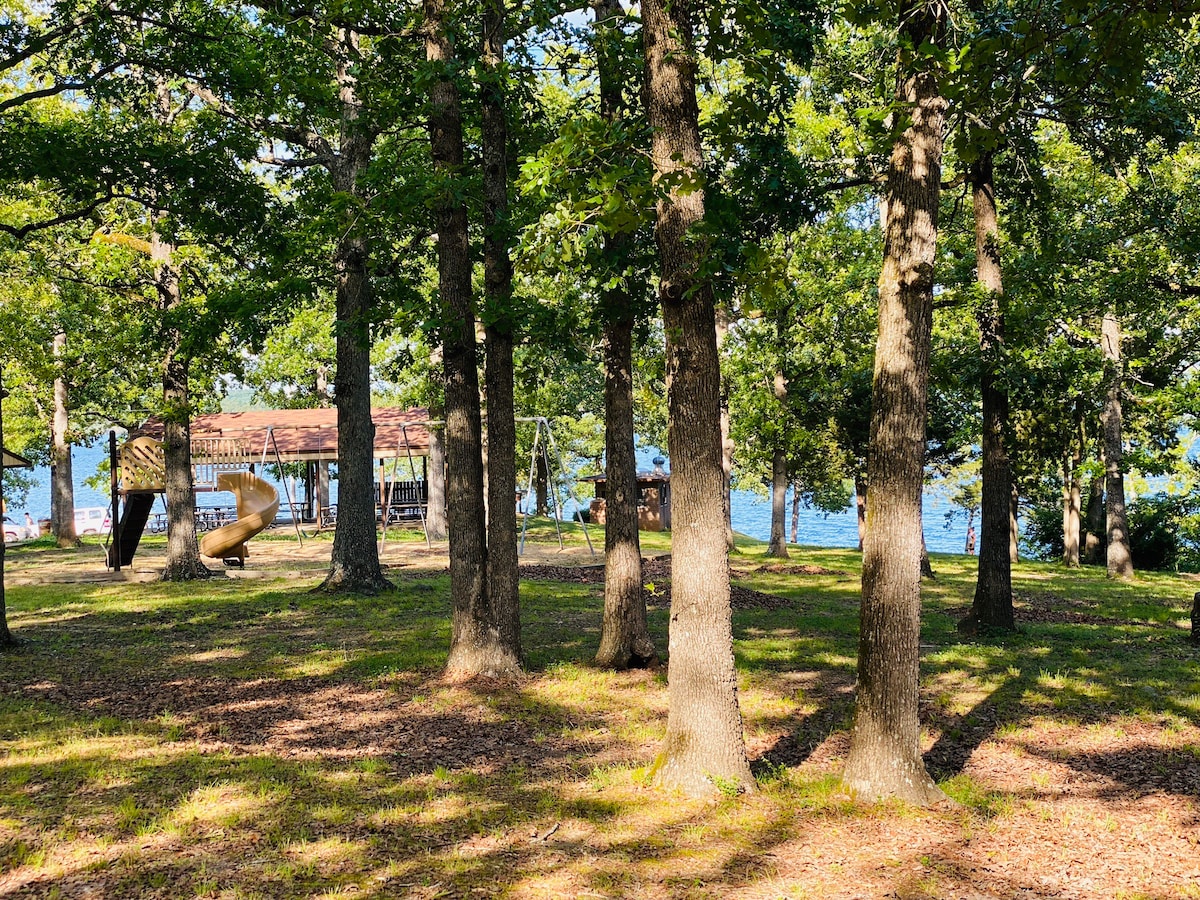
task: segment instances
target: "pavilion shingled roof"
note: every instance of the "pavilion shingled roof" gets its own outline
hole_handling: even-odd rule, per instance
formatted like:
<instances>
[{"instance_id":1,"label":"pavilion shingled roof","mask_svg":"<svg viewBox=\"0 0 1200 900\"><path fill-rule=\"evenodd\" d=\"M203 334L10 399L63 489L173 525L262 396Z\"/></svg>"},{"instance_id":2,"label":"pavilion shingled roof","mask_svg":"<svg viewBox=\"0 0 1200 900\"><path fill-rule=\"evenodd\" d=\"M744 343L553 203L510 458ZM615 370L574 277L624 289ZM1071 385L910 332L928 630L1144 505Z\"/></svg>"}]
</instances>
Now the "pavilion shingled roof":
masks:
<instances>
[{"instance_id":1,"label":"pavilion shingled roof","mask_svg":"<svg viewBox=\"0 0 1200 900\"><path fill-rule=\"evenodd\" d=\"M314 460L336 461L338 444L337 411L333 408L262 410L201 415L193 418L191 425L194 462L204 462L202 451L205 442L217 439L235 439L243 441L246 449L252 455L261 454L265 445L268 458L274 457L276 447L283 462ZM429 449L429 436L424 424L428 419L428 409L375 408L371 411L375 427L374 456L381 459L407 456L410 450L413 456L426 456ZM161 438L162 423L152 419L143 426L142 433ZM269 431L275 440L273 444L266 442Z\"/></svg>"}]
</instances>

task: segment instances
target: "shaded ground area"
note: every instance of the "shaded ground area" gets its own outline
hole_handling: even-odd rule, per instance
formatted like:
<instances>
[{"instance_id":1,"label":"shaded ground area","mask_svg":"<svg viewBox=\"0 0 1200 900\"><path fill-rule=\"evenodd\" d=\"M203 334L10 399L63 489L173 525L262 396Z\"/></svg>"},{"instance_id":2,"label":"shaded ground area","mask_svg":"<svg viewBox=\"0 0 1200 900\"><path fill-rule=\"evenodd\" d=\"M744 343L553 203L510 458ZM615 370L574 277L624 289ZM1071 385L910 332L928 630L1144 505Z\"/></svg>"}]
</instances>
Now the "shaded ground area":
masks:
<instances>
[{"instance_id":1,"label":"shaded ground area","mask_svg":"<svg viewBox=\"0 0 1200 900\"><path fill-rule=\"evenodd\" d=\"M529 563L520 565L521 578L532 580L599 585L604 584L604 570L602 566L589 565L583 566L535 564ZM671 598L670 557L643 558L642 573L645 599L650 605L669 606ZM738 583L739 570L734 569L731 585L731 603L734 609L782 609L794 607L797 603L792 599L755 590ZM842 574L823 570L820 574Z\"/></svg>"},{"instance_id":2,"label":"shaded ground area","mask_svg":"<svg viewBox=\"0 0 1200 900\"><path fill-rule=\"evenodd\" d=\"M391 561L405 576L395 594L371 599L310 596L296 576L188 587L160 585L67 585L10 591L10 619L27 644L0 663L0 897L514 897L739 897L1183 898L1200 896L1200 686L1177 624L1188 586L1141 585L1136 606L1093 599L1076 583L1059 596L1035 577L1021 586L1022 635L989 644L958 645L952 629L970 580L941 560L925 633L922 710L928 765L958 805L936 810L860 806L841 793L835 779L848 745L857 585L852 555L823 554L797 567L735 560L735 626L747 740L763 790L754 796L693 804L650 791L642 781L665 728L665 673L603 673L584 665L595 647L602 570L544 561L523 565L526 644L540 661L521 683L448 684L438 675L448 633L444 559L420 546ZM665 648L667 561L649 560L643 575L655 587L652 629Z\"/></svg>"}]
</instances>

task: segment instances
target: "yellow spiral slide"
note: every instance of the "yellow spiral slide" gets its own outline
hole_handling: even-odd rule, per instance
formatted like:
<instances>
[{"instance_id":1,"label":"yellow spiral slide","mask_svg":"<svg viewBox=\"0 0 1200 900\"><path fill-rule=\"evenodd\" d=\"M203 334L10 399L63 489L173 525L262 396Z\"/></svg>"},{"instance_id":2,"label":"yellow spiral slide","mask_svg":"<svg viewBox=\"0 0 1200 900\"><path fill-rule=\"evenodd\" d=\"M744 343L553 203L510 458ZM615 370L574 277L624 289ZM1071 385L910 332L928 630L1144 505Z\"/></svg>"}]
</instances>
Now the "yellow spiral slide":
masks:
<instances>
[{"instance_id":1,"label":"yellow spiral slide","mask_svg":"<svg viewBox=\"0 0 1200 900\"><path fill-rule=\"evenodd\" d=\"M220 527L205 535L200 544L201 554L212 558L244 560L247 554L246 542L270 526L278 513L280 502L277 491L269 483L249 472L219 473L217 477L217 490L233 492L236 499L237 521Z\"/></svg>"}]
</instances>

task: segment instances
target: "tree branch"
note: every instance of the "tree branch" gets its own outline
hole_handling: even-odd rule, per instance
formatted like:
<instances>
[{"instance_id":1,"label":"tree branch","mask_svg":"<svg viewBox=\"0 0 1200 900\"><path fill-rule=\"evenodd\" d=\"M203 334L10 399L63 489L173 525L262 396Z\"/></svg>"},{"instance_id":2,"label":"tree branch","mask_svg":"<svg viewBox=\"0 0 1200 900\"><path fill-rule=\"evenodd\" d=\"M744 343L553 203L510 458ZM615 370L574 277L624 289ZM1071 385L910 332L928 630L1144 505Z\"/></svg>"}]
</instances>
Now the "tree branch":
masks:
<instances>
[{"instance_id":1,"label":"tree branch","mask_svg":"<svg viewBox=\"0 0 1200 900\"><path fill-rule=\"evenodd\" d=\"M99 9L81 15L59 27L46 32L22 46L18 51L5 58L0 60L0 72L7 71L24 62L46 49L56 41L69 35L86 24L95 19L100 11L111 10L111 4L105 4Z\"/></svg>"},{"instance_id":2,"label":"tree branch","mask_svg":"<svg viewBox=\"0 0 1200 900\"><path fill-rule=\"evenodd\" d=\"M15 226L0 222L0 232L10 235L19 240L35 232L56 227L60 225L86 218L104 203L114 198L114 193L110 190L84 206L49 219L27 223L20 226Z\"/></svg>"},{"instance_id":3,"label":"tree branch","mask_svg":"<svg viewBox=\"0 0 1200 900\"><path fill-rule=\"evenodd\" d=\"M1176 282L1172 282L1165 279L1151 279L1151 285L1161 290L1181 296L1194 297L1200 297L1200 285L1189 285Z\"/></svg>"},{"instance_id":4,"label":"tree branch","mask_svg":"<svg viewBox=\"0 0 1200 900\"><path fill-rule=\"evenodd\" d=\"M188 82L184 85L188 91L222 115L234 121L256 128L265 135L272 136L304 148L319 157L321 162L325 164L333 163L337 156L335 149L322 135L298 125L279 121L262 116L248 116L243 114L208 88L194 82Z\"/></svg>"},{"instance_id":5,"label":"tree branch","mask_svg":"<svg viewBox=\"0 0 1200 900\"><path fill-rule=\"evenodd\" d=\"M101 78L118 68L117 63L104 67L85 79L77 81L71 81L59 82L44 88L22 92L0 102L0 113L35 100L57 95L72 90L83 90L93 85Z\"/></svg>"}]
</instances>

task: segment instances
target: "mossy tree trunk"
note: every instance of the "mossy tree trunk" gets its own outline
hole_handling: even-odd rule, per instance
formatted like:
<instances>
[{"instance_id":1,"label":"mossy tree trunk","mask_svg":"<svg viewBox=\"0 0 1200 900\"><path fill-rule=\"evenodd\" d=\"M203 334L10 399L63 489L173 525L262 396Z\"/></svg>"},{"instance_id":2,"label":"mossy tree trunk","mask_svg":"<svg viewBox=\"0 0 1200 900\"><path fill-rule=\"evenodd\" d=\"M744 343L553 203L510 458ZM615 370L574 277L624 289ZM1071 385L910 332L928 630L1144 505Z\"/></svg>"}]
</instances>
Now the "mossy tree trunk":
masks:
<instances>
[{"instance_id":1,"label":"mossy tree trunk","mask_svg":"<svg viewBox=\"0 0 1200 900\"><path fill-rule=\"evenodd\" d=\"M1004 334L1003 293L999 227L992 154L985 152L971 168L978 282L984 293L984 302L977 315L980 335L982 418L982 457L981 528L977 582L970 613L959 624L959 631L970 634L981 627L1013 630L1015 626L1012 594L1009 517L1012 480L1006 445L1009 411L1008 393L1002 375Z\"/></svg>"},{"instance_id":2,"label":"mossy tree trunk","mask_svg":"<svg viewBox=\"0 0 1200 900\"><path fill-rule=\"evenodd\" d=\"M636 318L633 299L623 285L606 288L601 294L601 311L604 319L605 425L606 476L604 613L596 665L619 670L657 665L658 655L649 634L642 574L638 523L633 384L632 336ZM593 0L601 113L609 122L617 123L625 112L619 62L622 23L626 16L620 0ZM630 239L621 233L605 236L604 255L610 271L621 271ZM539 505L544 505L543 491L539 490ZM539 476L545 467L539 464Z\"/></svg>"},{"instance_id":3,"label":"mossy tree trunk","mask_svg":"<svg viewBox=\"0 0 1200 900\"><path fill-rule=\"evenodd\" d=\"M1103 317L1101 339L1107 385L1107 391L1102 414L1102 424L1104 440L1107 547L1106 563L1108 577L1118 579L1131 579L1134 574L1129 538L1123 475L1123 425L1122 406L1123 372L1121 349L1121 325L1115 313L1109 312Z\"/></svg>"},{"instance_id":4,"label":"mossy tree trunk","mask_svg":"<svg viewBox=\"0 0 1200 900\"><path fill-rule=\"evenodd\" d=\"M487 463L487 599L506 654L519 662L521 655L516 503L516 431L514 397L513 273L509 252L511 237L509 217L505 69L504 65L505 21L504 0L485 0L483 5L482 72L482 148L484 191L484 290L488 312L485 333L485 377L488 408Z\"/></svg>"},{"instance_id":5,"label":"mossy tree trunk","mask_svg":"<svg viewBox=\"0 0 1200 900\"><path fill-rule=\"evenodd\" d=\"M335 402L337 408L339 504L329 571L321 590L373 594L392 587L382 574L376 540L374 476L374 426L371 413L370 349L373 294L369 269L370 251L368 239L356 222L357 207L349 204L349 212L334 250L335 300L337 323L336 343ZM365 125L352 62L358 54L359 36L341 27L336 33L340 123L339 152L327 166L337 193L361 200L359 177L370 161L376 133Z\"/></svg>"},{"instance_id":6,"label":"mossy tree trunk","mask_svg":"<svg viewBox=\"0 0 1200 900\"><path fill-rule=\"evenodd\" d=\"M59 331L53 338L53 349L56 371L53 387L53 410L51 432L52 476L51 531L59 548L79 547L80 541L75 528L72 454L69 436L69 385L64 361L67 339L66 331Z\"/></svg>"},{"instance_id":7,"label":"mossy tree trunk","mask_svg":"<svg viewBox=\"0 0 1200 900\"><path fill-rule=\"evenodd\" d=\"M883 266L879 282L879 328L875 361L868 466L867 533L864 545L855 719L843 782L866 799L892 797L923 805L943 797L926 771L921 755L918 713L922 535L921 511L934 279L945 108L935 61L924 51L927 44L941 45L944 31L943 8L921 2L902 4L899 18L902 43L898 61L897 112L910 122L894 144L887 171Z\"/></svg>"},{"instance_id":8,"label":"mossy tree trunk","mask_svg":"<svg viewBox=\"0 0 1200 900\"><path fill-rule=\"evenodd\" d=\"M745 749L733 654L720 421L721 387L712 286L700 274L702 252L690 231L704 220L703 168L695 83L696 58L693 45L692 0L647 0L642 4L646 107L652 131L652 159L657 179L670 187L657 204L656 236L661 264L659 293L667 342L668 442L672 464L672 594L669 645L669 709L666 739L652 770L655 784L691 795L711 795L724 785L754 789Z\"/></svg>"},{"instance_id":9,"label":"mossy tree trunk","mask_svg":"<svg viewBox=\"0 0 1200 900\"><path fill-rule=\"evenodd\" d=\"M488 556L478 364L467 209L454 185L463 174L464 155L461 95L454 77L455 61L445 0L424 0L426 55L438 72L430 87L429 131L434 169L445 185L434 209L437 236L438 276L445 390L446 494L452 604L452 637L446 672L459 679L481 676L509 677L520 673L520 661L502 635L489 602L486 577Z\"/></svg>"}]
</instances>

